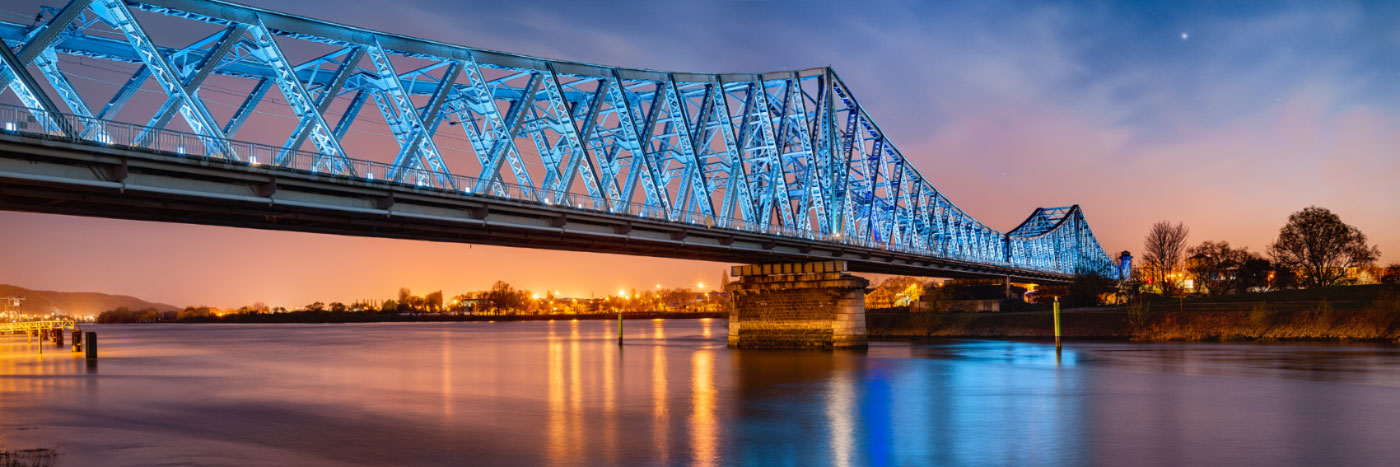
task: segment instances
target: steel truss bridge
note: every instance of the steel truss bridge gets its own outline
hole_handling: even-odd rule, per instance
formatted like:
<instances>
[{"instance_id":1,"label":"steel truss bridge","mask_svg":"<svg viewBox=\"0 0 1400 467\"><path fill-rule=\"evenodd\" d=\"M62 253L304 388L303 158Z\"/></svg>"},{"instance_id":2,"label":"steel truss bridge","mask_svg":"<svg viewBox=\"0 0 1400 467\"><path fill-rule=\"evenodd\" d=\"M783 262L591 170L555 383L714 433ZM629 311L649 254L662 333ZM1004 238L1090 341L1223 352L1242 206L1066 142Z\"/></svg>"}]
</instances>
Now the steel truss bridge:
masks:
<instances>
[{"instance_id":1,"label":"steel truss bridge","mask_svg":"<svg viewBox=\"0 0 1400 467\"><path fill-rule=\"evenodd\" d=\"M744 262L844 259L857 271L953 276L1008 276L1025 280L1061 281L1078 272L1118 275L1077 206L1038 209L1009 233L989 228L951 203L898 151L831 67L755 74L699 74L610 67L502 53L343 26L318 20L212 0L73 0L60 8L41 7L30 24L0 21L5 99L0 109L0 209L261 228Z\"/></svg>"}]
</instances>

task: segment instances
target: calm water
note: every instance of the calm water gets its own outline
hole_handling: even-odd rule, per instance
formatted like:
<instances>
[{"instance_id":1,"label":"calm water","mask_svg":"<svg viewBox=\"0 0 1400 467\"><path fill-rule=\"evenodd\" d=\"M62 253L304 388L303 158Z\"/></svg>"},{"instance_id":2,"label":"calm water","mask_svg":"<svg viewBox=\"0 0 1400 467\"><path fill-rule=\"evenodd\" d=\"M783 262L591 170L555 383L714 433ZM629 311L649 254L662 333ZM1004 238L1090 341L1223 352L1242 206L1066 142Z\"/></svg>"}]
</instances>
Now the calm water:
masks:
<instances>
[{"instance_id":1,"label":"calm water","mask_svg":"<svg viewBox=\"0 0 1400 467\"><path fill-rule=\"evenodd\" d=\"M1400 461L1400 349L1394 346L1071 343L1057 360L1053 347L1042 342L950 340L919 344L877 343L864 353L730 351L725 346L725 321L628 321L625 347L618 349L613 321L452 324L98 326L103 357L95 367L49 347L42 358L15 338L0 339L0 449L57 448L61 465L250 465L439 464L470 465L1087 465L1397 465Z\"/></svg>"}]
</instances>

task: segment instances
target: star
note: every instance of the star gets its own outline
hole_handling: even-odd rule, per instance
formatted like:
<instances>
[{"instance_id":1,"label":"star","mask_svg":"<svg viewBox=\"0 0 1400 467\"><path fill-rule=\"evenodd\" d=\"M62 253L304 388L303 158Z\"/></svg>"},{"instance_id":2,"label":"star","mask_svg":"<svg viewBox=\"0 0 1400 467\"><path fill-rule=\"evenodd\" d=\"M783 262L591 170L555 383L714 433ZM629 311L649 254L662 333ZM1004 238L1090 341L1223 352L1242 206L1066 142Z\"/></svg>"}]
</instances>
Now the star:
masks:
<instances>
[{"instance_id":1,"label":"star","mask_svg":"<svg viewBox=\"0 0 1400 467\"><path fill-rule=\"evenodd\" d=\"M1181 40L1188 40L1189 38L1189 33L1186 32L1182 32L1180 35Z\"/></svg>"}]
</instances>

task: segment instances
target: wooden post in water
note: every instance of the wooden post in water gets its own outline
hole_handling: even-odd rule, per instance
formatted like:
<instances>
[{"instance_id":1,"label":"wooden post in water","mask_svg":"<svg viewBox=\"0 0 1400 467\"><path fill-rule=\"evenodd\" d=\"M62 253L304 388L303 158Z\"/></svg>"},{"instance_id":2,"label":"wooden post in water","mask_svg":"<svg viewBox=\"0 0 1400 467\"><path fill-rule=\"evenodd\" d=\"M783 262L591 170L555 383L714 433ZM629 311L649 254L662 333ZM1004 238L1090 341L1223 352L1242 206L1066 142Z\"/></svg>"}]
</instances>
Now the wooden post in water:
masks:
<instances>
[{"instance_id":1,"label":"wooden post in water","mask_svg":"<svg viewBox=\"0 0 1400 467\"><path fill-rule=\"evenodd\" d=\"M62 328L57 328L53 330L55 346L60 348L65 346L65 337Z\"/></svg>"},{"instance_id":2,"label":"wooden post in water","mask_svg":"<svg viewBox=\"0 0 1400 467\"><path fill-rule=\"evenodd\" d=\"M72 339L73 343L72 352L82 352L83 348L82 341L82 332L75 327L72 331Z\"/></svg>"},{"instance_id":3,"label":"wooden post in water","mask_svg":"<svg viewBox=\"0 0 1400 467\"><path fill-rule=\"evenodd\" d=\"M623 345L623 312L619 309L618 316L618 345L621 346Z\"/></svg>"},{"instance_id":4,"label":"wooden post in water","mask_svg":"<svg viewBox=\"0 0 1400 467\"><path fill-rule=\"evenodd\" d=\"M94 360L98 358L97 349L98 345L97 338L97 334L94 332L85 332L84 345L85 356L87 359Z\"/></svg>"},{"instance_id":5,"label":"wooden post in water","mask_svg":"<svg viewBox=\"0 0 1400 467\"><path fill-rule=\"evenodd\" d=\"M1058 352L1061 347L1061 336L1060 313L1060 304L1057 297L1055 297L1053 305L1054 330L1055 338L1055 345Z\"/></svg>"}]
</instances>

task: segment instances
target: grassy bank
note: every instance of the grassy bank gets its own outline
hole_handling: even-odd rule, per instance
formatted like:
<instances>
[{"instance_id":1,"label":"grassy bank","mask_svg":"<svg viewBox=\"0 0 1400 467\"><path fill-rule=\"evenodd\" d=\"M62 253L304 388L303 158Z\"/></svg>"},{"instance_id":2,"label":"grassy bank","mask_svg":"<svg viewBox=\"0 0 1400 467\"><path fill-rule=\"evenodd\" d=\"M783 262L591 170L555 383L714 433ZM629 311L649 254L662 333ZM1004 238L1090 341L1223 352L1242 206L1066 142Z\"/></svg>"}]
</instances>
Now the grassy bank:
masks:
<instances>
[{"instance_id":1,"label":"grassy bank","mask_svg":"<svg viewBox=\"0 0 1400 467\"><path fill-rule=\"evenodd\" d=\"M0 467L44 467L51 466L56 464L56 451L44 448L34 449L10 450L0 449Z\"/></svg>"},{"instance_id":2,"label":"grassy bank","mask_svg":"<svg viewBox=\"0 0 1400 467\"><path fill-rule=\"evenodd\" d=\"M1393 286L1357 286L1318 290L1289 291L1210 298L1152 301L1128 307L1110 307L1062 310L1062 337L1119 338L1150 341L1325 340L1350 340L1400 342L1400 292ZM870 313L867 326L870 337L1053 337L1053 319L1050 311L997 313Z\"/></svg>"}]
</instances>

